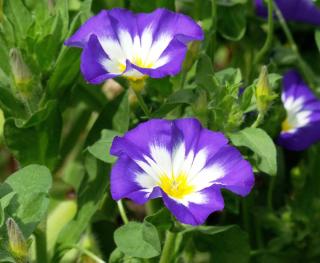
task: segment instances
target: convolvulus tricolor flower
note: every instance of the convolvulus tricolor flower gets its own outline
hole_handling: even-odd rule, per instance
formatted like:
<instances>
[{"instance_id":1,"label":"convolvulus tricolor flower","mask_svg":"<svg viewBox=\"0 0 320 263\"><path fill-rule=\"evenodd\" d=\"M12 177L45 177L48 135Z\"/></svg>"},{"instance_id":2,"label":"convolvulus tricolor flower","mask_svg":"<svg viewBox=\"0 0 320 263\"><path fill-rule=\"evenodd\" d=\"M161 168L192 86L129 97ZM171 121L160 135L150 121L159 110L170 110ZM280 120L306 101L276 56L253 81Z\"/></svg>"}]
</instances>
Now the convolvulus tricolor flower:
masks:
<instances>
[{"instance_id":1,"label":"convolvulus tricolor flower","mask_svg":"<svg viewBox=\"0 0 320 263\"><path fill-rule=\"evenodd\" d=\"M212 212L222 210L224 206L224 201L220 191L223 187L242 196L246 196L254 185L254 176L250 163L243 159L239 151L228 144L226 137L221 132L214 132L202 127L197 119L191 119L164 120L154 119L141 124L127 133L122 137L116 137L113 142L110 153L119 158L112 168L111 177L111 189L112 197L116 200L128 198L142 205L150 199L162 197L165 205L180 222L193 225L202 224Z\"/></svg>"},{"instance_id":2,"label":"convolvulus tricolor flower","mask_svg":"<svg viewBox=\"0 0 320 263\"><path fill-rule=\"evenodd\" d=\"M287 113L287 117L282 124L282 131L278 140L281 145L291 150L303 150L307 148L312 144L320 140L320 100L315 96L296 71L292 70L285 74L283 84L282 100Z\"/></svg>"},{"instance_id":3,"label":"convolvulus tricolor flower","mask_svg":"<svg viewBox=\"0 0 320 263\"><path fill-rule=\"evenodd\" d=\"M285 19L289 21L293 21L305 23L316 25L320 25L320 8L316 6L313 0L275 0L275 2L279 8L283 15ZM257 14L261 16L266 17L268 12L263 0L255 0L256 4L256 8Z\"/></svg>"},{"instance_id":4,"label":"convolvulus tricolor flower","mask_svg":"<svg viewBox=\"0 0 320 263\"><path fill-rule=\"evenodd\" d=\"M187 16L164 9L158 9L151 13L143 13L135 14L128 10L116 8L115 9L102 11L97 15L91 18L72 36L64 43L69 46L79 47L83 49L81 60L81 70L86 80L93 84L98 84L109 78L123 76L132 80L138 80L149 76L153 78L161 78L168 75L174 75L180 72L187 49L187 43L194 40L203 40L203 32L200 26Z\"/></svg>"}]
</instances>

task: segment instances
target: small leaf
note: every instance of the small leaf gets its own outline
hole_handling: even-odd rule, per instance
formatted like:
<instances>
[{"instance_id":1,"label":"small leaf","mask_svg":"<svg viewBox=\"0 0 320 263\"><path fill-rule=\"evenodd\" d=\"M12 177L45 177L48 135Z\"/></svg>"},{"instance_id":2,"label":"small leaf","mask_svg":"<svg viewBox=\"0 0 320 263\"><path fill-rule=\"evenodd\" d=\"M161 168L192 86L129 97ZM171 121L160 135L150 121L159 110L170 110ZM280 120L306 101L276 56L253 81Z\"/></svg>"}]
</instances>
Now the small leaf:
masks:
<instances>
[{"instance_id":1,"label":"small leaf","mask_svg":"<svg viewBox=\"0 0 320 263\"><path fill-rule=\"evenodd\" d=\"M174 223L172 220L171 213L166 208L162 208L162 209L156 212L155 214L148 216L144 219L145 221L150 223L155 226L159 231L163 231L168 230L172 227Z\"/></svg>"},{"instance_id":2,"label":"small leaf","mask_svg":"<svg viewBox=\"0 0 320 263\"><path fill-rule=\"evenodd\" d=\"M211 262L222 263L231 263L235 262L240 263L245 263L249 262L250 254L250 247L249 243L248 234L242 230L236 225L231 225L227 226L203 226L195 227L185 230L185 232L182 232L182 238L181 245L184 246L187 242L187 238L192 238L193 242L198 250L202 252L209 252L211 256Z\"/></svg>"},{"instance_id":3,"label":"small leaf","mask_svg":"<svg viewBox=\"0 0 320 263\"><path fill-rule=\"evenodd\" d=\"M4 183L15 195L11 198L5 210L8 215L18 220L19 224L24 235L26 238L30 235L46 213L49 204L48 193L52 183L50 171L45 166L35 165L30 165L12 174ZM3 207L3 199L1 198L1 203Z\"/></svg>"},{"instance_id":4,"label":"small leaf","mask_svg":"<svg viewBox=\"0 0 320 263\"><path fill-rule=\"evenodd\" d=\"M100 160L107 163L114 163L116 159L114 156L110 155L110 150L114 137L119 135L121 134L117 132L112 130L103 130L102 133L101 139L96 142L96 143L89 147L88 146L88 151L95 157Z\"/></svg>"},{"instance_id":5,"label":"small leaf","mask_svg":"<svg viewBox=\"0 0 320 263\"><path fill-rule=\"evenodd\" d=\"M57 161L60 143L61 129L62 121L61 114L55 101L49 101L45 107L32 115L28 121L24 122L22 120L11 118L7 119L4 126L4 135L6 143L15 156L21 164L23 166L34 163L42 164L45 165L51 169L53 169Z\"/></svg>"},{"instance_id":6,"label":"small leaf","mask_svg":"<svg viewBox=\"0 0 320 263\"><path fill-rule=\"evenodd\" d=\"M277 155L276 148L273 141L265 131L261 129L251 128L245 128L237 133L229 134L230 139L235 146L244 146L250 149L259 156L258 165L257 163L259 169L264 172L273 176L275 176L277 172Z\"/></svg>"},{"instance_id":7,"label":"small leaf","mask_svg":"<svg viewBox=\"0 0 320 263\"><path fill-rule=\"evenodd\" d=\"M141 258L152 258L160 255L161 247L159 238L157 230L151 223L146 222L142 223L134 222L129 222L129 223L117 229L114 234L115 243L120 250L121 251L128 256L136 257Z\"/></svg>"},{"instance_id":8,"label":"small leaf","mask_svg":"<svg viewBox=\"0 0 320 263\"><path fill-rule=\"evenodd\" d=\"M156 111L152 114L153 118L159 118L164 116L176 107L184 104L191 105L195 100L195 94L194 90L190 89L183 89L185 90L180 90L174 93L170 96L168 98L166 102Z\"/></svg>"},{"instance_id":9,"label":"small leaf","mask_svg":"<svg viewBox=\"0 0 320 263\"><path fill-rule=\"evenodd\" d=\"M127 131L129 127L130 116L130 112L128 96L128 90L124 95L115 114L113 118L112 125L114 129L120 132L124 132L123 133Z\"/></svg>"},{"instance_id":10,"label":"small leaf","mask_svg":"<svg viewBox=\"0 0 320 263\"><path fill-rule=\"evenodd\" d=\"M12 23L16 32L16 36L19 38L25 38L30 27L32 23L32 16L28 9L26 8L21 0L11 0L9 1L4 1L4 6L5 14L7 14L8 18Z\"/></svg>"},{"instance_id":11,"label":"small leaf","mask_svg":"<svg viewBox=\"0 0 320 263\"><path fill-rule=\"evenodd\" d=\"M225 38L229 40L235 41L239 41L244 35L246 30L246 13L247 9L246 5L238 4L237 5L229 6L220 6L219 8L218 19L218 30L221 35Z\"/></svg>"}]
</instances>

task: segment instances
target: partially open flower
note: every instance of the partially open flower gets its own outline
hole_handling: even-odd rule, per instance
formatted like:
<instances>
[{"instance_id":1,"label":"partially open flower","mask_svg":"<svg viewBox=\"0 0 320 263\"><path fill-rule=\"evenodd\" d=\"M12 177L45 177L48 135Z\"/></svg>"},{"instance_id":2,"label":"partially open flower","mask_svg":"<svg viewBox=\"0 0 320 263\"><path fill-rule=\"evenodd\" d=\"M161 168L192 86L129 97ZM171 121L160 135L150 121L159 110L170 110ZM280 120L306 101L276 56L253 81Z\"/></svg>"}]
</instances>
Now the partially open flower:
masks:
<instances>
[{"instance_id":1,"label":"partially open flower","mask_svg":"<svg viewBox=\"0 0 320 263\"><path fill-rule=\"evenodd\" d=\"M284 77L283 83L282 100L287 113L287 117L282 124L282 131L279 138L279 144L291 150L303 150L307 148L312 144L320 140L320 100L316 97L305 83L297 72L292 70L286 73Z\"/></svg>"},{"instance_id":2,"label":"partially open flower","mask_svg":"<svg viewBox=\"0 0 320 263\"><path fill-rule=\"evenodd\" d=\"M155 78L161 78L168 75L175 75L180 72L187 49L187 43L193 40L203 40L203 32L200 26L187 16L169 11L165 9L158 9L151 13L147 14L146 13L134 14L128 10L116 8L116 9L102 11L97 15L91 18L72 36L64 43L69 46L79 47L83 49L81 60L81 70L86 80L93 84L98 84L109 78L123 76L135 81L146 78L148 76Z\"/></svg>"},{"instance_id":3,"label":"partially open flower","mask_svg":"<svg viewBox=\"0 0 320 263\"><path fill-rule=\"evenodd\" d=\"M306 23L316 25L320 25L320 8L316 6L313 0L275 0L274 2L276 3L282 13L283 16L286 20L291 21ZM261 16L266 17L268 12L265 3L264 5L264 0L255 0L257 14Z\"/></svg>"},{"instance_id":4,"label":"partially open flower","mask_svg":"<svg viewBox=\"0 0 320 263\"><path fill-rule=\"evenodd\" d=\"M197 119L180 119L172 121L155 119L141 124L121 137L115 137L111 149L111 154L119 157L112 169L111 176L111 189L112 197L116 200L128 198L141 205L150 199L162 197L165 204L180 222L195 225L204 223L210 213L224 209L224 202L220 190L225 188L242 196L247 195L253 186L254 180L252 168L248 162L243 159L239 151L228 144L226 137L221 133L211 131L202 127Z\"/></svg>"}]
</instances>

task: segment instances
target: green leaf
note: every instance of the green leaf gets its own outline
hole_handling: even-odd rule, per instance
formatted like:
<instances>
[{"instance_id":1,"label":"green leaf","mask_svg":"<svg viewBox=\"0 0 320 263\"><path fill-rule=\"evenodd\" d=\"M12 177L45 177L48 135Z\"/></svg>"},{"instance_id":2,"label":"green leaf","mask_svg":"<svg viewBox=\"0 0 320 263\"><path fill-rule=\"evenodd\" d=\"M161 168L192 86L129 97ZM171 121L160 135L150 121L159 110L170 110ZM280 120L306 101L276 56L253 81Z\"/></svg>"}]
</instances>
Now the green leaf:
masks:
<instances>
[{"instance_id":1,"label":"green leaf","mask_svg":"<svg viewBox=\"0 0 320 263\"><path fill-rule=\"evenodd\" d=\"M221 6L219 7L218 18L218 30L221 35L225 38L229 40L235 41L239 41L244 35L246 31L246 12L247 10L246 5L238 4L237 5L229 6Z\"/></svg>"},{"instance_id":2,"label":"green leaf","mask_svg":"<svg viewBox=\"0 0 320 263\"><path fill-rule=\"evenodd\" d=\"M84 179L82 180L78 196L78 210L76 215L74 219L63 228L58 237L52 262L58 262L64 254L65 250L70 249L70 245L76 244L80 239L82 234L87 228L90 222L92 217L100 206L104 200L103 196L105 193L108 181L106 177L108 173L108 168L100 161L96 159L91 155L87 154L85 159L86 165L85 164L87 173Z\"/></svg>"},{"instance_id":3,"label":"green leaf","mask_svg":"<svg viewBox=\"0 0 320 263\"><path fill-rule=\"evenodd\" d=\"M129 105L128 94L129 92L127 91L124 95L114 116L112 122L113 129L119 132L123 133L127 131L129 127L130 115L130 110Z\"/></svg>"},{"instance_id":4,"label":"green leaf","mask_svg":"<svg viewBox=\"0 0 320 263\"><path fill-rule=\"evenodd\" d=\"M4 132L5 142L21 164L23 166L34 163L42 164L47 166L51 169L53 169L56 163L58 156L60 141L62 120L61 119L61 115L56 102L52 101L47 103L46 107L40 110L30 117L29 121L23 122L18 119L10 118L5 121Z\"/></svg>"},{"instance_id":5,"label":"green leaf","mask_svg":"<svg viewBox=\"0 0 320 263\"><path fill-rule=\"evenodd\" d=\"M4 210L1 204L1 201L0 204L0 228L3 224L5 219Z\"/></svg>"},{"instance_id":6,"label":"green leaf","mask_svg":"<svg viewBox=\"0 0 320 263\"><path fill-rule=\"evenodd\" d=\"M25 6L21 0L11 0L9 1L4 1L4 7L5 13L10 21L11 21L15 30L16 34L15 34L17 38L22 39L26 37L27 35L28 30L30 27L33 21L32 20L32 16L28 9Z\"/></svg>"},{"instance_id":7,"label":"green leaf","mask_svg":"<svg viewBox=\"0 0 320 263\"><path fill-rule=\"evenodd\" d=\"M24 104L19 100L17 99L9 88L7 88L0 86L0 107L7 115L9 117L21 118L22 119L26 118L26 112Z\"/></svg>"},{"instance_id":8,"label":"green leaf","mask_svg":"<svg viewBox=\"0 0 320 263\"><path fill-rule=\"evenodd\" d=\"M101 135L101 131L104 129L115 130L115 127L113 126L117 121L115 117L115 115L118 111L121 105L124 106L123 104L125 100L124 98L127 94L121 94L113 100L108 102L104 107L100 113L99 116L90 131L85 144L86 146L90 146L92 145L99 140ZM124 124L120 124L119 128L120 126Z\"/></svg>"},{"instance_id":9,"label":"green leaf","mask_svg":"<svg viewBox=\"0 0 320 263\"><path fill-rule=\"evenodd\" d=\"M94 144L92 146L88 147L88 151L95 157L100 160L107 163L114 163L116 159L117 158L111 155L110 154L110 150L114 137L119 135L121 134L117 132L112 130L103 130L102 133L101 139Z\"/></svg>"},{"instance_id":10,"label":"green leaf","mask_svg":"<svg viewBox=\"0 0 320 263\"><path fill-rule=\"evenodd\" d=\"M210 58L206 55L202 55L198 61L196 69L196 78L195 80L197 84L203 87L208 87L206 86L210 83L212 83L212 77L214 73L213 66Z\"/></svg>"},{"instance_id":11,"label":"green leaf","mask_svg":"<svg viewBox=\"0 0 320 263\"><path fill-rule=\"evenodd\" d=\"M25 237L28 237L34 230L37 225L46 214L49 202L48 193L52 183L50 171L46 167L38 165L30 165L12 174L5 182L4 185L10 188L11 192L15 194L13 198L11 198L9 203L5 210L6 216L10 216L16 219ZM1 203L3 206L3 198L1 198Z\"/></svg>"},{"instance_id":12,"label":"green leaf","mask_svg":"<svg viewBox=\"0 0 320 263\"><path fill-rule=\"evenodd\" d=\"M77 49L72 48L67 48L60 54L55 66L54 70L49 79L47 87L48 97L53 98L64 96L65 90L71 88L79 74L80 64L80 55L81 51Z\"/></svg>"},{"instance_id":13,"label":"green leaf","mask_svg":"<svg viewBox=\"0 0 320 263\"><path fill-rule=\"evenodd\" d=\"M155 10L157 8L165 8L173 10L175 10L175 1L171 0L157 0L147 1L135 0L131 0L130 3L131 9L136 12L151 12Z\"/></svg>"},{"instance_id":14,"label":"green leaf","mask_svg":"<svg viewBox=\"0 0 320 263\"><path fill-rule=\"evenodd\" d=\"M119 228L115 231L114 236L115 242L120 251L122 251L125 255L134 257L143 258L152 258L160 255L161 247L159 238L157 230L151 223L146 222L142 223L134 222L129 222L129 223Z\"/></svg>"},{"instance_id":15,"label":"green leaf","mask_svg":"<svg viewBox=\"0 0 320 263\"><path fill-rule=\"evenodd\" d=\"M185 90L180 90L176 92L169 96L166 102L157 110L152 114L152 117L155 118L163 117L164 116L176 107L185 104L190 105L194 102L195 98L195 94L194 90L190 89L183 89Z\"/></svg>"},{"instance_id":16,"label":"green leaf","mask_svg":"<svg viewBox=\"0 0 320 263\"><path fill-rule=\"evenodd\" d=\"M155 226L158 230L159 231L163 231L168 230L172 227L174 223L172 220L171 213L166 208L162 208L154 214L146 217L144 220L147 222L148 222Z\"/></svg>"},{"instance_id":17,"label":"green leaf","mask_svg":"<svg viewBox=\"0 0 320 263\"><path fill-rule=\"evenodd\" d=\"M187 242L187 238L192 238L193 242L198 250L202 252L209 252L211 255L211 262L222 263L248 263L250 258L250 250L249 241L247 233L242 230L236 225L232 225L230 226L204 226L194 227L189 229L182 233L183 238L181 243L183 247Z\"/></svg>"},{"instance_id":18,"label":"green leaf","mask_svg":"<svg viewBox=\"0 0 320 263\"><path fill-rule=\"evenodd\" d=\"M236 146L243 146L248 148L254 152L258 157L258 162L257 167L262 171L273 176L275 176L277 172L277 155L276 148L273 141L265 131L261 129L253 128L246 128L236 133L229 134L230 139L232 143Z\"/></svg>"}]
</instances>

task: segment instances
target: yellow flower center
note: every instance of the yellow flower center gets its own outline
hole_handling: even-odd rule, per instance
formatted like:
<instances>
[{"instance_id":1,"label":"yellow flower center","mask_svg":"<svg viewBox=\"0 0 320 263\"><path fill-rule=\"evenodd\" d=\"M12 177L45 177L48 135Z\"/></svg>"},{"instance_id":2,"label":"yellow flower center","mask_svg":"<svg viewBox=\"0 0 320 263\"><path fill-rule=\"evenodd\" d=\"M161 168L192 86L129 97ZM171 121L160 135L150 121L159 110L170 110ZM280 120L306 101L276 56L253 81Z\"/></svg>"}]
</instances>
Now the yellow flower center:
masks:
<instances>
[{"instance_id":1,"label":"yellow flower center","mask_svg":"<svg viewBox=\"0 0 320 263\"><path fill-rule=\"evenodd\" d=\"M287 117L282 123L282 131L285 132L286 132L294 128L289 122Z\"/></svg>"},{"instance_id":2,"label":"yellow flower center","mask_svg":"<svg viewBox=\"0 0 320 263\"><path fill-rule=\"evenodd\" d=\"M171 176L166 175L160 176L160 181L159 185L164 192L170 196L178 199L182 199L185 196L191 193L195 190L194 186L190 185L187 179L188 179L186 174L182 173L180 173L177 177Z\"/></svg>"}]
</instances>

